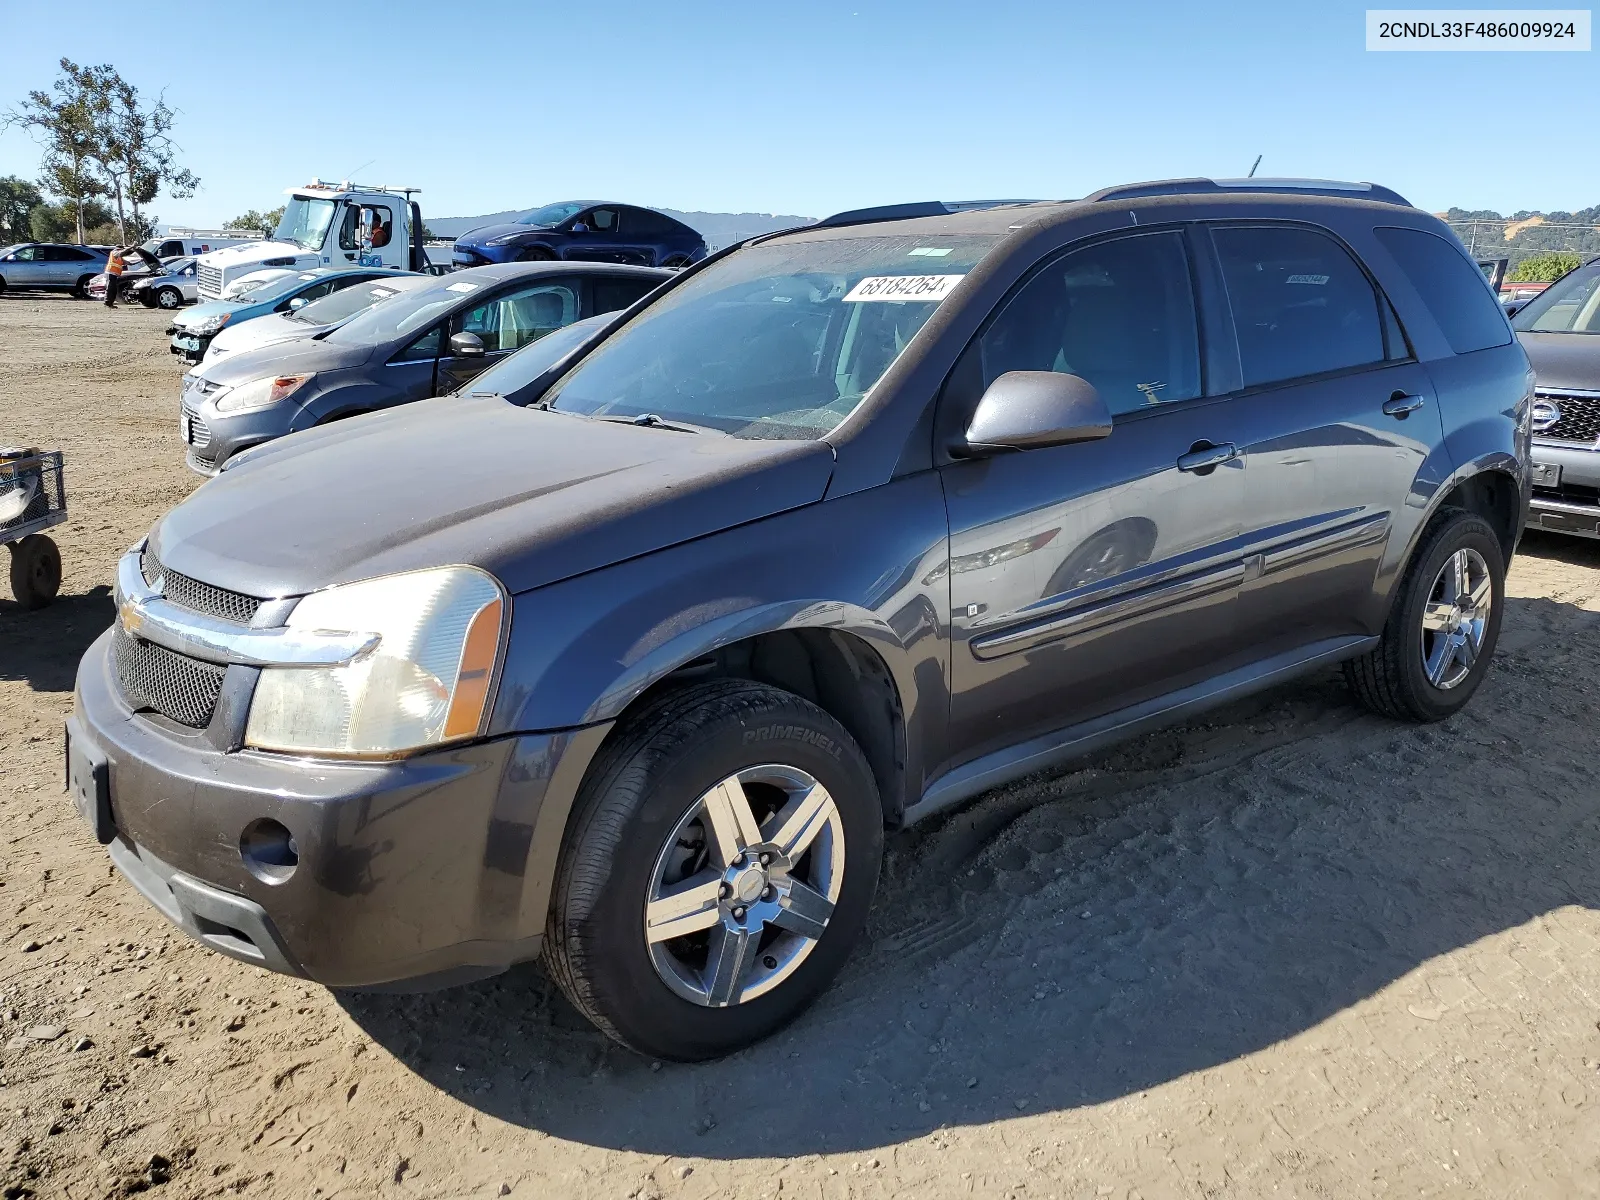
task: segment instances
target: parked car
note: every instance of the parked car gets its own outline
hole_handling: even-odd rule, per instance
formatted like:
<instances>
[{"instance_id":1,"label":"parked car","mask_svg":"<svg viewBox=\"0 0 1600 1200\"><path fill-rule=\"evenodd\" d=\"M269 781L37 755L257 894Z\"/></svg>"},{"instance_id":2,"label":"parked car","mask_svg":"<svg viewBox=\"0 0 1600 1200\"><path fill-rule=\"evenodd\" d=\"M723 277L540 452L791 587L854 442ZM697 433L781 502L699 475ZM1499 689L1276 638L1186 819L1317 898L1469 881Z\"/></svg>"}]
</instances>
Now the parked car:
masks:
<instances>
[{"instance_id":1,"label":"parked car","mask_svg":"<svg viewBox=\"0 0 1600 1200\"><path fill-rule=\"evenodd\" d=\"M500 262L559 260L612 262L681 269L706 257L704 238L691 228L655 210L613 203L561 202L543 206L510 223L480 227L454 241L454 263L468 267Z\"/></svg>"},{"instance_id":2,"label":"parked car","mask_svg":"<svg viewBox=\"0 0 1600 1200\"><path fill-rule=\"evenodd\" d=\"M181 427L190 468L212 475L236 452L297 430L427 398L462 386L486 367L555 330L592 314L623 309L659 285L669 274L656 269L596 264L522 263L453 272L372 307L322 335L231 354L184 376Z\"/></svg>"},{"instance_id":3,"label":"parked car","mask_svg":"<svg viewBox=\"0 0 1600 1200\"><path fill-rule=\"evenodd\" d=\"M394 275L393 271L380 268L330 268L275 272L258 282L247 278L240 280L231 299L202 303L175 318L168 331L171 335L170 351L189 363L200 362L212 339L224 329L272 313L290 312L296 300L312 301L354 285Z\"/></svg>"},{"instance_id":4,"label":"parked car","mask_svg":"<svg viewBox=\"0 0 1600 1200\"><path fill-rule=\"evenodd\" d=\"M427 284L431 278L425 274L391 272L383 277L349 287L308 303L299 298L292 301L288 312L272 313L224 329L211 340L201 364L210 363L230 354L326 333L366 309L391 297Z\"/></svg>"},{"instance_id":5,"label":"parked car","mask_svg":"<svg viewBox=\"0 0 1600 1200\"><path fill-rule=\"evenodd\" d=\"M134 290L165 271L164 264L152 254L141 248L135 247L124 251L123 272L117 277L118 299L124 301L134 300ZM86 289L87 298L103 302L112 277L103 271L90 280Z\"/></svg>"},{"instance_id":6,"label":"parked car","mask_svg":"<svg viewBox=\"0 0 1600 1200\"><path fill-rule=\"evenodd\" d=\"M1129 735L1341 661L1357 697L1388 717L1434 722L1461 710L1486 675L1504 611L1504 572L1523 525L1528 489L1529 362L1472 261L1444 223L1372 184L1184 180L1106 189L1081 201L857 214L745 246L684 272L532 378L514 356L460 394L305 432L244 460L171 510L118 565L118 621L84 656L67 736L71 790L117 868L173 922L221 953L334 986L439 985L487 975L539 954L569 999L609 1035L652 1058L699 1059L734 1050L784 1025L829 984L866 924L887 831ZM1119 520L1153 530L1152 547L1062 569ZM300 387L299 362L250 392ZM361 317L388 323L426 290Z\"/></svg>"},{"instance_id":7,"label":"parked car","mask_svg":"<svg viewBox=\"0 0 1600 1200\"><path fill-rule=\"evenodd\" d=\"M125 287L125 299L138 301L147 307L174 310L197 301L196 260L192 257L181 257L162 261L160 273L137 278Z\"/></svg>"},{"instance_id":8,"label":"parked car","mask_svg":"<svg viewBox=\"0 0 1600 1200\"><path fill-rule=\"evenodd\" d=\"M1529 523L1539 529L1600 539L1600 258L1595 258L1551 284L1516 310L1512 323L1537 375L1536 396L1532 411L1533 449L1533 489Z\"/></svg>"},{"instance_id":9,"label":"parked car","mask_svg":"<svg viewBox=\"0 0 1600 1200\"><path fill-rule=\"evenodd\" d=\"M0 290L54 290L71 292L83 299L87 296L88 286L94 275L104 271L109 252L107 248L63 244L30 242L17 244L0 249Z\"/></svg>"}]
</instances>

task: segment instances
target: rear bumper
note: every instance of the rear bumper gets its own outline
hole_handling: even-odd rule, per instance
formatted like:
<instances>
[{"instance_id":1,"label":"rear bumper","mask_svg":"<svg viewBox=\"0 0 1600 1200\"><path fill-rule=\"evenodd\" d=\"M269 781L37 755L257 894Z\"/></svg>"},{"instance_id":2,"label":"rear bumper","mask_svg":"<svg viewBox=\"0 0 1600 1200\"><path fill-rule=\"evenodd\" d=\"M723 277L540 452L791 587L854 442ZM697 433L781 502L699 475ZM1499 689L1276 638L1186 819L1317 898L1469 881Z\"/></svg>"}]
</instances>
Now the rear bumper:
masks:
<instances>
[{"instance_id":1,"label":"rear bumper","mask_svg":"<svg viewBox=\"0 0 1600 1200\"><path fill-rule=\"evenodd\" d=\"M606 727L502 738L389 762L332 762L250 751L220 752L206 732L169 726L125 706L115 680L108 633L95 642L81 662L69 736L96 748L107 760L114 839L107 849L119 870L170 922L211 949L262 967L341 987L437 986L486 976L538 955L561 837L579 781ZM245 827L262 820L279 822L291 834L298 861L287 878L263 878L240 850Z\"/></svg>"},{"instance_id":2,"label":"rear bumper","mask_svg":"<svg viewBox=\"0 0 1600 1200\"><path fill-rule=\"evenodd\" d=\"M1529 505L1528 528L1600 539L1600 449L1576 444L1535 439L1531 456L1534 464L1535 486ZM1551 470L1559 472L1559 479L1550 479Z\"/></svg>"}]
</instances>

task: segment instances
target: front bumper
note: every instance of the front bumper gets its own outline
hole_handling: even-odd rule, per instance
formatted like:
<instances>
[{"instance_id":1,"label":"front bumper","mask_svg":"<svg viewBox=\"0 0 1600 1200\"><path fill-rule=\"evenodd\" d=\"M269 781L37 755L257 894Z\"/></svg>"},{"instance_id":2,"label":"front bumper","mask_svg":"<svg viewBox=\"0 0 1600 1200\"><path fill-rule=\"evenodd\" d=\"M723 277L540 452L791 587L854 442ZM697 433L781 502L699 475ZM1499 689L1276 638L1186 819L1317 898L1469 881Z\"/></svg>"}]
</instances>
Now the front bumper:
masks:
<instances>
[{"instance_id":1,"label":"front bumper","mask_svg":"<svg viewBox=\"0 0 1600 1200\"><path fill-rule=\"evenodd\" d=\"M1528 528L1600 539L1600 446L1536 439L1533 444L1534 488L1529 506Z\"/></svg>"},{"instance_id":2,"label":"front bumper","mask_svg":"<svg viewBox=\"0 0 1600 1200\"><path fill-rule=\"evenodd\" d=\"M181 356L185 362L196 363L202 360L206 351L215 335L201 335L190 332L177 325L168 329L172 335L169 349L172 354Z\"/></svg>"},{"instance_id":3,"label":"front bumper","mask_svg":"<svg viewBox=\"0 0 1600 1200\"><path fill-rule=\"evenodd\" d=\"M216 729L190 730L129 710L116 681L108 630L91 647L81 662L68 736L105 756L114 836L109 848L113 863L168 920L212 949L254 964L338 987L439 986L493 974L539 953L550 889L571 799L607 727L500 738L387 762L334 762L245 750L223 751ZM299 861L286 879L262 878L240 851L244 829L260 820L279 822L291 834ZM221 705L211 723L243 720L237 706Z\"/></svg>"},{"instance_id":4,"label":"front bumper","mask_svg":"<svg viewBox=\"0 0 1600 1200\"><path fill-rule=\"evenodd\" d=\"M286 401L266 407L222 414L202 399L198 402L186 391L181 405L179 433L185 445L186 465L201 475L214 476L231 457L246 449L285 435L290 432L301 405Z\"/></svg>"}]
</instances>

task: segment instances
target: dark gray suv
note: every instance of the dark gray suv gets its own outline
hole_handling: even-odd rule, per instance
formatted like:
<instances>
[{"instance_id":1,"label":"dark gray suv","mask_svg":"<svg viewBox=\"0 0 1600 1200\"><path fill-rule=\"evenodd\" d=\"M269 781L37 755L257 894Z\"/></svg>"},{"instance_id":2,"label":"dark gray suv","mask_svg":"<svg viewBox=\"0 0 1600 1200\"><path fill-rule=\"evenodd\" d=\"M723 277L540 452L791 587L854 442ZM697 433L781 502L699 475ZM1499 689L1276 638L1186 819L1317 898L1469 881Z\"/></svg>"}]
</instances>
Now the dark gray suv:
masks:
<instances>
[{"instance_id":1,"label":"dark gray suv","mask_svg":"<svg viewBox=\"0 0 1600 1200\"><path fill-rule=\"evenodd\" d=\"M84 656L68 733L69 788L121 872L176 925L220 952L337 987L434 985L484 976L536 955L599 1028L647 1055L689 1060L728 1052L778 1028L828 985L864 927L887 831L1151 726L1340 661L1361 701L1399 720L1437 721L1461 709L1483 680L1501 621L1505 569L1523 527L1528 496L1532 372L1485 280L1443 223L1375 185L1190 180L1110 189L1076 202L899 206L754 240L699 264L531 372L513 357L474 381L477 390L294 435L243 460L164 517L118 567L118 620Z\"/></svg>"}]
</instances>

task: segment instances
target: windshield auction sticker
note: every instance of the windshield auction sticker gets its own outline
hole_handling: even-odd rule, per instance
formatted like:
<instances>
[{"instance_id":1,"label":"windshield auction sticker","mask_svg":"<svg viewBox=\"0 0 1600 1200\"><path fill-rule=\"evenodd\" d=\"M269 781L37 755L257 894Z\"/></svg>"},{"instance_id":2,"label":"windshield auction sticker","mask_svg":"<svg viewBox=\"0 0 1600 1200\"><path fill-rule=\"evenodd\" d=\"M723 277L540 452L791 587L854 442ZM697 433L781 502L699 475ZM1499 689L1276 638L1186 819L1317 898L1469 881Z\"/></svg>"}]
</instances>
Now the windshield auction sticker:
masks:
<instances>
[{"instance_id":1,"label":"windshield auction sticker","mask_svg":"<svg viewBox=\"0 0 1600 1200\"><path fill-rule=\"evenodd\" d=\"M1591 49L1591 10L1366 10L1366 49L1372 51L1587 51Z\"/></svg>"},{"instance_id":2,"label":"windshield auction sticker","mask_svg":"<svg viewBox=\"0 0 1600 1200\"><path fill-rule=\"evenodd\" d=\"M945 298L964 277L961 273L936 275L879 276L862 278L843 298L843 302L921 302L936 303Z\"/></svg>"}]
</instances>

